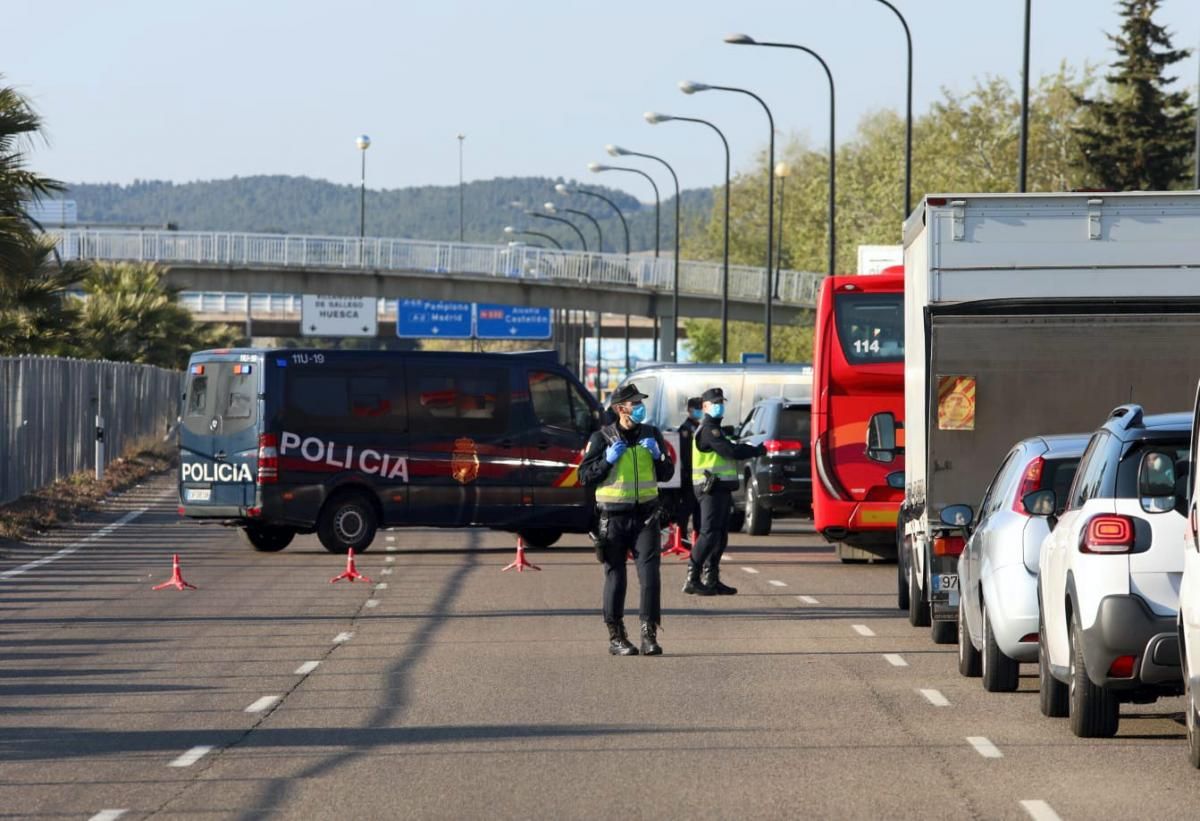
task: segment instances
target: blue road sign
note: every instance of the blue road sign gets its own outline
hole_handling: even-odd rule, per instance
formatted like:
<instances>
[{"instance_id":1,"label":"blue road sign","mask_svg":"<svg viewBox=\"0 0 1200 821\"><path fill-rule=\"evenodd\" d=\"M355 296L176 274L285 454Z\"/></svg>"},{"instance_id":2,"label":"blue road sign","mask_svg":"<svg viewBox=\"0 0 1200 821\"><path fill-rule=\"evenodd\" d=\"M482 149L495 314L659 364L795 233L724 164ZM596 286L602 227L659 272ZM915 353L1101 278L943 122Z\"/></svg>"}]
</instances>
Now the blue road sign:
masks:
<instances>
[{"instance_id":1,"label":"blue road sign","mask_svg":"<svg viewBox=\"0 0 1200 821\"><path fill-rule=\"evenodd\" d=\"M764 353L743 352L741 356L741 364L753 364L764 363L767 361Z\"/></svg>"},{"instance_id":2,"label":"blue road sign","mask_svg":"<svg viewBox=\"0 0 1200 821\"><path fill-rule=\"evenodd\" d=\"M477 307L476 320L476 336L480 339L550 339L552 335L551 309L542 307L514 306L478 303Z\"/></svg>"},{"instance_id":3,"label":"blue road sign","mask_svg":"<svg viewBox=\"0 0 1200 821\"><path fill-rule=\"evenodd\" d=\"M472 338L473 322L473 303L403 299L398 301L396 331L398 338Z\"/></svg>"}]
</instances>

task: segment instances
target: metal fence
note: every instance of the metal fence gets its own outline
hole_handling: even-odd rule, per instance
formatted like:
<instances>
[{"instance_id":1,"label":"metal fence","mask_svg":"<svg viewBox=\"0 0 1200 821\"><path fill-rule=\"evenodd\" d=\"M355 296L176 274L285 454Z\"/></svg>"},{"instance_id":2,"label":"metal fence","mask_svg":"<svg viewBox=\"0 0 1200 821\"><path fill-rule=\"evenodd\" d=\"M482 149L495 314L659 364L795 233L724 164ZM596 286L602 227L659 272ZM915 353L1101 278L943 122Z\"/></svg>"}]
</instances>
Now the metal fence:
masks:
<instances>
[{"instance_id":1,"label":"metal fence","mask_svg":"<svg viewBox=\"0 0 1200 821\"><path fill-rule=\"evenodd\" d=\"M121 455L128 446L147 436L163 436L177 417L182 374L156 367L112 362L24 356L0 358L0 503L6 503L66 476L95 467L95 419L98 409L105 422L105 452L107 462Z\"/></svg>"}]
</instances>

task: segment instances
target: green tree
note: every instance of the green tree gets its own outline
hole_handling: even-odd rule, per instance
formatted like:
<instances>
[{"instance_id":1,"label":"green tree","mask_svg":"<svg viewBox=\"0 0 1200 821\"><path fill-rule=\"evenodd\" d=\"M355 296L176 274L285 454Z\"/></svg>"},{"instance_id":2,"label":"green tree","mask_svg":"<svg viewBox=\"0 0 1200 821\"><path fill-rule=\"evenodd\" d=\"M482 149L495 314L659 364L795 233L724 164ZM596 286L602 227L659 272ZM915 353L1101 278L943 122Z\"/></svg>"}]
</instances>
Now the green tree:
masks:
<instances>
[{"instance_id":1,"label":"green tree","mask_svg":"<svg viewBox=\"0 0 1200 821\"><path fill-rule=\"evenodd\" d=\"M1090 99L1080 95L1077 100L1090 115L1090 122L1076 129L1082 145L1085 166L1090 180L1099 187L1116 190L1164 190L1186 186L1192 150L1195 108L1189 104L1186 91L1168 92L1176 78L1163 76L1168 67L1186 58L1190 51L1172 48L1169 32L1152 20L1161 0L1119 0L1123 24L1120 35L1108 35L1118 56L1106 78L1109 95Z\"/></svg>"}]
</instances>

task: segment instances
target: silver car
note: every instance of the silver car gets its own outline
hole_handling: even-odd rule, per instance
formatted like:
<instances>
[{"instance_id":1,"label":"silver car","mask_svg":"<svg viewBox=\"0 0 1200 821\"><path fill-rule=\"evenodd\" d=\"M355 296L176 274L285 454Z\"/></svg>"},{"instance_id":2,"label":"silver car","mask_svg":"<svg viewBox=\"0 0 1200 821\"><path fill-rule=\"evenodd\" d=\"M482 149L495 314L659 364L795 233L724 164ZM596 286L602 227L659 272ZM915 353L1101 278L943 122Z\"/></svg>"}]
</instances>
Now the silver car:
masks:
<instances>
[{"instance_id":1,"label":"silver car","mask_svg":"<svg viewBox=\"0 0 1200 821\"><path fill-rule=\"evenodd\" d=\"M1019 664L1037 662L1039 610L1037 591L1038 563L1042 544L1050 529L1045 515L1031 516L1021 501L1029 494L1044 489L1054 490L1058 499L1065 499L1088 440L1087 434L1032 437L1017 444L1005 458L983 497L958 564L960 592L958 654L960 674L970 677L982 676L984 688L991 692L1011 692L1018 688Z\"/></svg>"}]
</instances>

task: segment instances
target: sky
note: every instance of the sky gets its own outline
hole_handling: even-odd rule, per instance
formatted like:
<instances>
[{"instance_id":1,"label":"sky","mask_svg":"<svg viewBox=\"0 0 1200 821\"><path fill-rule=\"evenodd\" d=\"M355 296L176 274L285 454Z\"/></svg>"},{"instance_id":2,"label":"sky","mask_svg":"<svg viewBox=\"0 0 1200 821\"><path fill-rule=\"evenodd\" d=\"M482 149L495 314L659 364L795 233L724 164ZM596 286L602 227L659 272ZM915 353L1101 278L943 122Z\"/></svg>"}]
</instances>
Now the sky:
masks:
<instances>
[{"instance_id":1,"label":"sky","mask_svg":"<svg viewBox=\"0 0 1200 821\"><path fill-rule=\"evenodd\" d=\"M361 0L352 4L320 0L58 0L3 0L6 34L0 74L29 97L46 122L48 143L31 146L30 165L41 173L70 182L186 181L266 174L303 175L356 185L361 171L357 135L368 134L367 187L375 188L455 184L461 132L466 180L525 175L601 180L586 170L588 161L613 161L603 153L607 143L662 156L674 165L684 188L715 185L723 179L723 156L716 135L702 126L678 122L649 126L641 116L647 110L710 119L726 131L736 168L747 167L770 133L761 107L744 95L714 92L685 96L676 89L680 79L752 89L774 112L777 131L827 145L829 100L825 77L816 61L802 52L724 44L728 33L807 45L828 61L836 84L838 141L851 137L861 116L880 109L903 110L905 46L898 18L877 0L615 0L603 4L568 0ZM1024 0L892 0L908 20L914 40L914 112L923 112L944 88L966 92L978 77L997 75L1019 84ZM1120 29L1114 0L1032 0L1031 77L1053 72L1060 63L1106 65L1114 57L1104 33ZM1157 19L1169 27L1176 47L1200 46L1200 0L1164 0ZM609 173L602 182L650 200L641 177ZM1176 66L1181 86L1197 87L1196 55Z\"/></svg>"}]
</instances>

